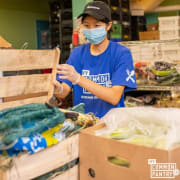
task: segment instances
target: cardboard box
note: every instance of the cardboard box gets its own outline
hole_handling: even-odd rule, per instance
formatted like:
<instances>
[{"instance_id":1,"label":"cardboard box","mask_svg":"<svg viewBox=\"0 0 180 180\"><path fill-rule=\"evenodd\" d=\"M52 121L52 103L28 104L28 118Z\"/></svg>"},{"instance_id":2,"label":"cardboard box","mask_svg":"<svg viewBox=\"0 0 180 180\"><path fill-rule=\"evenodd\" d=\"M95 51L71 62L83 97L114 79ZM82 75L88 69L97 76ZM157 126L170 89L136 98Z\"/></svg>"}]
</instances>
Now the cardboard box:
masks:
<instances>
[{"instance_id":1,"label":"cardboard box","mask_svg":"<svg viewBox=\"0 0 180 180\"><path fill-rule=\"evenodd\" d=\"M180 39L180 30L161 30L160 33L160 40L175 40Z\"/></svg>"},{"instance_id":2,"label":"cardboard box","mask_svg":"<svg viewBox=\"0 0 180 180\"><path fill-rule=\"evenodd\" d=\"M150 31L158 31L159 29L159 24L158 23L154 23L152 24L148 24L147 26L147 30Z\"/></svg>"},{"instance_id":3,"label":"cardboard box","mask_svg":"<svg viewBox=\"0 0 180 180\"><path fill-rule=\"evenodd\" d=\"M123 142L94 135L94 131L105 127L105 124L99 124L95 126L82 131L80 134L80 180L93 180L91 179L98 180L150 180L152 175L155 173L161 173L162 171L157 172L156 166L161 167L163 165L167 165L167 163L176 163L176 167L173 167L174 164L168 164L172 165L172 169L165 171L171 173L175 172L174 170L172 171L173 168L180 169L180 156L179 158L180 151L180 147L178 147L168 151L167 150L163 150L142 146L137 145ZM129 167L118 166L113 164L108 161L108 157L112 156L119 157L125 159L129 161L130 165ZM180 180L180 174L173 179ZM158 163L164 163L162 164L156 164ZM162 180L163 178L157 178ZM173 178L166 178L167 179L171 179Z\"/></svg>"},{"instance_id":4,"label":"cardboard box","mask_svg":"<svg viewBox=\"0 0 180 180\"><path fill-rule=\"evenodd\" d=\"M160 34L159 36L159 31L149 31L145 32L139 32L139 39L142 40L159 40L160 38L159 39Z\"/></svg>"},{"instance_id":5,"label":"cardboard box","mask_svg":"<svg viewBox=\"0 0 180 180\"><path fill-rule=\"evenodd\" d=\"M167 17L158 17L159 23L159 31L175 30L179 30L180 28L180 16L171 16Z\"/></svg>"}]
</instances>

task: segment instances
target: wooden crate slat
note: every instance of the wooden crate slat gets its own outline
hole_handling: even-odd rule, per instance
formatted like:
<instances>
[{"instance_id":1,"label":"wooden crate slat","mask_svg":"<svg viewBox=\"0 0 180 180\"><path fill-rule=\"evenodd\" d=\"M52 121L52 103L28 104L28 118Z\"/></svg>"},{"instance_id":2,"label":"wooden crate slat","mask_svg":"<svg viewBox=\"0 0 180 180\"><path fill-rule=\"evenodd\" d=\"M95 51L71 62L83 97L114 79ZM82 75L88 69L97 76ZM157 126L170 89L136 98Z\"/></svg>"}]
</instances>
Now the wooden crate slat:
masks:
<instances>
[{"instance_id":1,"label":"wooden crate slat","mask_svg":"<svg viewBox=\"0 0 180 180\"><path fill-rule=\"evenodd\" d=\"M25 95L14 96L3 98L3 102L15 101L20 100L31 98L43 96L47 96L48 92L42 92L38 93L34 93Z\"/></svg>"},{"instance_id":2,"label":"wooden crate slat","mask_svg":"<svg viewBox=\"0 0 180 180\"><path fill-rule=\"evenodd\" d=\"M46 101L47 97L48 96L40 96L42 97L38 97L21 100L15 101L10 102L0 103L0 110L3 110L4 109L18 106L32 103L44 103Z\"/></svg>"},{"instance_id":3,"label":"wooden crate slat","mask_svg":"<svg viewBox=\"0 0 180 180\"><path fill-rule=\"evenodd\" d=\"M4 49L0 50L0 58L1 56L0 63L0 71L12 71L27 70L42 69L46 69L53 68L54 63L54 59L56 55L57 50L27 50Z\"/></svg>"},{"instance_id":4,"label":"wooden crate slat","mask_svg":"<svg viewBox=\"0 0 180 180\"><path fill-rule=\"evenodd\" d=\"M59 62L60 52L60 50L58 49L56 49L56 53L54 59L54 63L52 69L51 78L49 86L47 99L46 102L49 102L50 98L53 96L54 88L54 82L53 82L56 78L56 72L57 72L56 68Z\"/></svg>"},{"instance_id":5,"label":"wooden crate slat","mask_svg":"<svg viewBox=\"0 0 180 180\"><path fill-rule=\"evenodd\" d=\"M51 147L43 150L32 155L26 154L24 154L18 157L14 158L13 159L14 165L10 170L6 171L4 171L0 170L0 177L4 177L6 178L0 180L28 180L39 176L58 168L75 159L78 158L79 152L78 143L79 145L79 135L75 135L71 137L70 137L63 141L58 144Z\"/></svg>"},{"instance_id":6,"label":"wooden crate slat","mask_svg":"<svg viewBox=\"0 0 180 180\"><path fill-rule=\"evenodd\" d=\"M33 93L46 92L48 91L50 83L51 78L51 74L34 74L32 75L13 76L4 77L0 77L0 86L1 84L0 92L0 96L1 98L6 97L29 94Z\"/></svg>"},{"instance_id":7,"label":"wooden crate slat","mask_svg":"<svg viewBox=\"0 0 180 180\"><path fill-rule=\"evenodd\" d=\"M75 166L64 173L53 178L52 180L79 180L79 171L78 173L79 169L78 171L78 165Z\"/></svg>"}]
</instances>

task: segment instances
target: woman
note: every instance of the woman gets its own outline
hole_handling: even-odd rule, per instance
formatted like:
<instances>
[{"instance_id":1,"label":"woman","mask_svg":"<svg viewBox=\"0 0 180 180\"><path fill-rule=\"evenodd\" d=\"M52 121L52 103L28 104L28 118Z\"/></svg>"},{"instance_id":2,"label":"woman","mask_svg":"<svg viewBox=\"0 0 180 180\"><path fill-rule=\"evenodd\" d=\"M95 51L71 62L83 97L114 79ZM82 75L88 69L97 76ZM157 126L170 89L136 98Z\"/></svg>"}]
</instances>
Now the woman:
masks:
<instances>
[{"instance_id":1,"label":"woman","mask_svg":"<svg viewBox=\"0 0 180 180\"><path fill-rule=\"evenodd\" d=\"M100 118L106 114L110 109L118 107L124 107L124 91L130 89L136 89L136 82L132 58L130 51L125 47L117 43L109 41L107 37L107 33L111 28L112 24L111 19L111 13L109 7L103 2L99 1L95 1L87 4L83 13L78 17L82 17L83 31L84 36L88 39L90 43L82 45L78 47L74 48L71 54L66 63L67 64L58 65L57 72L57 80L55 83L55 92L56 96L62 98L67 96L71 90L71 88L73 89L74 105L81 103L85 103L85 113L93 112L96 116Z\"/></svg>"}]
</instances>

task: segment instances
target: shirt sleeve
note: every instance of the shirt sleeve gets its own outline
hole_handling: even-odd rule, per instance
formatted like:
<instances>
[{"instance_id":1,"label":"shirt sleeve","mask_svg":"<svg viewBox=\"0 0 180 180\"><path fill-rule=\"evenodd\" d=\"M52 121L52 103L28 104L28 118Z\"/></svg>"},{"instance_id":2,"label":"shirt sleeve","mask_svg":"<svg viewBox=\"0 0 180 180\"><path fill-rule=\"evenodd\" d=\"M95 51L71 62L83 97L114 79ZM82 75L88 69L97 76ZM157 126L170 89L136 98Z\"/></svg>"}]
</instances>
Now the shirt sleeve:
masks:
<instances>
[{"instance_id":1,"label":"shirt sleeve","mask_svg":"<svg viewBox=\"0 0 180 180\"><path fill-rule=\"evenodd\" d=\"M112 86L117 85L125 86L125 90L126 92L132 90L136 89L137 88L136 81L136 77L133 64L132 55L128 48L124 49L121 56L117 57L115 61L116 61L113 69L112 78Z\"/></svg>"},{"instance_id":2,"label":"shirt sleeve","mask_svg":"<svg viewBox=\"0 0 180 180\"><path fill-rule=\"evenodd\" d=\"M73 49L73 50L70 55L66 62L66 64L72 65L79 74L80 72L80 63L77 61L80 59L79 56L80 52L79 54L79 50L80 49L77 48ZM72 86L72 82L66 79L60 79L60 74L57 74L56 79L57 81L66 83L66 84L70 86L71 89L73 85Z\"/></svg>"}]
</instances>

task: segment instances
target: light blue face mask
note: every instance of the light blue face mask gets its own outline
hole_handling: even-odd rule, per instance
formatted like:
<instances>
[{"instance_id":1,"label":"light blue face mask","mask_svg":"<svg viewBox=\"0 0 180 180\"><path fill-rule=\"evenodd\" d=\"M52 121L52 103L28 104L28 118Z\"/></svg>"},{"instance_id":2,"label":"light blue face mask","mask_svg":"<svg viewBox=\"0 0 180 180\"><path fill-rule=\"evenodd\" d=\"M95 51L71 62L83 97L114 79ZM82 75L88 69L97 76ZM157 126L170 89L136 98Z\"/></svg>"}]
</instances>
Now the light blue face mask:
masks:
<instances>
[{"instance_id":1,"label":"light blue face mask","mask_svg":"<svg viewBox=\"0 0 180 180\"><path fill-rule=\"evenodd\" d=\"M92 29L83 29L83 33L85 37L89 40L90 43L94 44L98 44L104 40L107 34L106 30L104 26L100 27Z\"/></svg>"}]
</instances>

